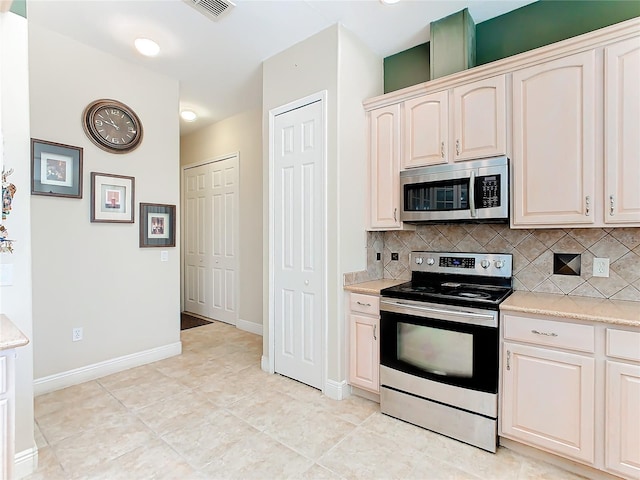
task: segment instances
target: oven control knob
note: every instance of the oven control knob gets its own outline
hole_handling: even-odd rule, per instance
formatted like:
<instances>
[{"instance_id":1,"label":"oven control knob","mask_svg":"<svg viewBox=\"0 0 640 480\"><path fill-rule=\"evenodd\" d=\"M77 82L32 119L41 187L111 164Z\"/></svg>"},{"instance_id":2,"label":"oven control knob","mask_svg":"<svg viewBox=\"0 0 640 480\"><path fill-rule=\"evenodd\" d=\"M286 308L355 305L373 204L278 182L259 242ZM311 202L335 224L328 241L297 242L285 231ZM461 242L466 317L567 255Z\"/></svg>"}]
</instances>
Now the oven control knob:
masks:
<instances>
[{"instance_id":1,"label":"oven control knob","mask_svg":"<svg viewBox=\"0 0 640 480\"><path fill-rule=\"evenodd\" d=\"M428 258L427 260L427 264L430 265L434 265L435 261L434 258Z\"/></svg>"},{"instance_id":2,"label":"oven control knob","mask_svg":"<svg viewBox=\"0 0 640 480\"><path fill-rule=\"evenodd\" d=\"M495 266L498 270L499 269L503 268L504 264L504 261L500 260L496 260L495 262Z\"/></svg>"},{"instance_id":3,"label":"oven control knob","mask_svg":"<svg viewBox=\"0 0 640 480\"><path fill-rule=\"evenodd\" d=\"M487 269L491 264L491 263L489 260L485 259L482 260L481 260L480 264L482 268Z\"/></svg>"},{"instance_id":4,"label":"oven control knob","mask_svg":"<svg viewBox=\"0 0 640 480\"><path fill-rule=\"evenodd\" d=\"M416 257L415 259L415 263L419 265L423 263L423 258L421 257Z\"/></svg>"}]
</instances>

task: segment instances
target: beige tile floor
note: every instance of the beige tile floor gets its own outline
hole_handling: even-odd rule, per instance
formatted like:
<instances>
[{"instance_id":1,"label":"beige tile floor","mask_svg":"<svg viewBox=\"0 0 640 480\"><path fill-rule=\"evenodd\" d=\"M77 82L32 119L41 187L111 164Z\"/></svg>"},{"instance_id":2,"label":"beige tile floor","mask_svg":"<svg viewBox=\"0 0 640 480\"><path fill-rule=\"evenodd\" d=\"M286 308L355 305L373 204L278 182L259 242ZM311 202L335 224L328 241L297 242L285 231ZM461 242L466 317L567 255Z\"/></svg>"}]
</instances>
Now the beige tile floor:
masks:
<instances>
[{"instance_id":1,"label":"beige tile floor","mask_svg":"<svg viewBox=\"0 0 640 480\"><path fill-rule=\"evenodd\" d=\"M278 375L268 375L259 369L263 338L217 322L182 332L183 350L182 355L40 396L35 399L36 437L39 453L39 469L28 479L104 479L108 480L169 479L379 479L577 479L581 478L547 464L524 457L502 448L494 455L380 414L377 404L355 396L342 401L331 400L312 388Z\"/></svg>"}]
</instances>

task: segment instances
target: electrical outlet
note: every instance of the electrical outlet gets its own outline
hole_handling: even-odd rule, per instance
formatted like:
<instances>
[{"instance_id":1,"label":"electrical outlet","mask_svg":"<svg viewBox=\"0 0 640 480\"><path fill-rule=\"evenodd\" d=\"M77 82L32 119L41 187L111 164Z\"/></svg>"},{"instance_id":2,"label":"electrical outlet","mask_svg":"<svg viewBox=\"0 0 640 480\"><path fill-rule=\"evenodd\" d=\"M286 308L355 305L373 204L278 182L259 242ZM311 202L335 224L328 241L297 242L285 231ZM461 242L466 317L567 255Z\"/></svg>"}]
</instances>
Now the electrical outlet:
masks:
<instances>
[{"instance_id":1,"label":"electrical outlet","mask_svg":"<svg viewBox=\"0 0 640 480\"><path fill-rule=\"evenodd\" d=\"M80 327L76 327L72 329L72 341L79 341L83 339L83 329Z\"/></svg>"},{"instance_id":2,"label":"electrical outlet","mask_svg":"<svg viewBox=\"0 0 640 480\"><path fill-rule=\"evenodd\" d=\"M593 277L609 277L609 258L593 258Z\"/></svg>"},{"instance_id":3,"label":"electrical outlet","mask_svg":"<svg viewBox=\"0 0 640 480\"><path fill-rule=\"evenodd\" d=\"M399 260L398 253L392 253L391 256L391 260L395 261Z\"/></svg>"}]
</instances>

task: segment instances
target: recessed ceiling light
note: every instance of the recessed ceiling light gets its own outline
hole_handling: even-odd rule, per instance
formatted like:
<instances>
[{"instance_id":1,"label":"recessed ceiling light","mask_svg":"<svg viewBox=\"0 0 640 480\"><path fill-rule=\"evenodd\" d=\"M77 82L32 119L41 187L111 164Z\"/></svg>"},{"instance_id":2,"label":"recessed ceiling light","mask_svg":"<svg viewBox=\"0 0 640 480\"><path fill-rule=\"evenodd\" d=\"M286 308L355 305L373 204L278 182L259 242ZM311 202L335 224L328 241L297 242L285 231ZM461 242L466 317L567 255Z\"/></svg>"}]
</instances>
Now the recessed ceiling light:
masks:
<instances>
[{"instance_id":1,"label":"recessed ceiling light","mask_svg":"<svg viewBox=\"0 0 640 480\"><path fill-rule=\"evenodd\" d=\"M380 0L380 2L386 5L390 5L398 3L401 0Z\"/></svg>"},{"instance_id":2,"label":"recessed ceiling light","mask_svg":"<svg viewBox=\"0 0 640 480\"><path fill-rule=\"evenodd\" d=\"M143 55L147 56L152 57L156 56L159 52L160 48L158 44L152 40L145 38L137 38L134 43L137 50Z\"/></svg>"},{"instance_id":3,"label":"recessed ceiling light","mask_svg":"<svg viewBox=\"0 0 640 480\"><path fill-rule=\"evenodd\" d=\"M192 122L196 120L198 115L194 112L190 110L182 110L180 114L182 119L188 122Z\"/></svg>"}]
</instances>

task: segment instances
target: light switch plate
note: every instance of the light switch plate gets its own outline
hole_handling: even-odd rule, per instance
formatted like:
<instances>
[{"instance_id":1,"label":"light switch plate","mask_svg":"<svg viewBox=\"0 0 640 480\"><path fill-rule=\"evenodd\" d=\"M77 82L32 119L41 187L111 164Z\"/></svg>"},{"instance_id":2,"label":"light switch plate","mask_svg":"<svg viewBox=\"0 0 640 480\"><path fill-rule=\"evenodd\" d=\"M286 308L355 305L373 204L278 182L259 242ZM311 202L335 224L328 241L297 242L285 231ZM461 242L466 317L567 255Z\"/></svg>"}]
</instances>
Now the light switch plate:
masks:
<instances>
[{"instance_id":1,"label":"light switch plate","mask_svg":"<svg viewBox=\"0 0 640 480\"><path fill-rule=\"evenodd\" d=\"M609 258L593 258L593 277L609 277Z\"/></svg>"},{"instance_id":2,"label":"light switch plate","mask_svg":"<svg viewBox=\"0 0 640 480\"><path fill-rule=\"evenodd\" d=\"M13 285L13 264L0 264L0 286L9 286Z\"/></svg>"},{"instance_id":3,"label":"light switch plate","mask_svg":"<svg viewBox=\"0 0 640 480\"><path fill-rule=\"evenodd\" d=\"M167 262L169 258L168 251L161 251L160 258L161 262Z\"/></svg>"}]
</instances>

